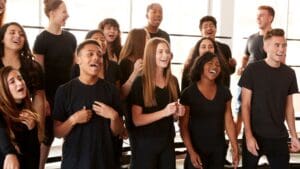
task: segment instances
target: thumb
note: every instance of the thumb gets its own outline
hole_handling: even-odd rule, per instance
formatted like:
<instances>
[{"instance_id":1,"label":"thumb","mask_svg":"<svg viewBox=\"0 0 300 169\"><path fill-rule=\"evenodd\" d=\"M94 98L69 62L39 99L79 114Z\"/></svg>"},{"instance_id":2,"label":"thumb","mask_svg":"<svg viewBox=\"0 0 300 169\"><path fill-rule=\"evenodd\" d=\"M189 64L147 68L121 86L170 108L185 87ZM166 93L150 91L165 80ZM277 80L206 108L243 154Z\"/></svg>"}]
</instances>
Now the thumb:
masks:
<instances>
[{"instance_id":1,"label":"thumb","mask_svg":"<svg viewBox=\"0 0 300 169\"><path fill-rule=\"evenodd\" d=\"M83 110L86 110L86 106L83 106Z\"/></svg>"}]
</instances>

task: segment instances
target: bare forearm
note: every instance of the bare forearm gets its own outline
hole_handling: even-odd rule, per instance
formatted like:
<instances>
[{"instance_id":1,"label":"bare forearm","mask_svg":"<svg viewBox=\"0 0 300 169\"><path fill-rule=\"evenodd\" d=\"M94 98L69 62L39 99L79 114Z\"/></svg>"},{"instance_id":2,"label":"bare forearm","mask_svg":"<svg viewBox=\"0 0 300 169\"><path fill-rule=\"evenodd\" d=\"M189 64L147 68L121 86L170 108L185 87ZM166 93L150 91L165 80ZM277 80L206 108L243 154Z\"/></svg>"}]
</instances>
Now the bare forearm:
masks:
<instances>
[{"instance_id":1,"label":"bare forearm","mask_svg":"<svg viewBox=\"0 0 300 169\"><path fill-rule=\"evenodd\" d=\"M113 134L115 135L119 135L123 132L124 128L123 123L120 117L121 116L117 116L115 119L111 119L110 127L112 131Z\"/></svg>"},{"instance_id":2,"label":"bare forearm","mask_svg":"<svg viewBox=\"0 0 300 169\"><path fill-rule=\"evenodd\" d=\"M242 109L242 117L244 125L245 136L247 137L248 136L253 136L251 127L250 118L250 107L248 106L243 106Z\"/></svg>"},{"instance_id":3,"label":"bare forearm","mask_svg":"<svg viewBox=\"0 0 300 169\"><path fill-rule=\"evenodd\" d=\"M237 151L237 139L236 132L233 120L232 115L228 115L228 117L225 117L225 129L227 134L229 138L229 140L233 148L233 149Z\"/></svg>"},{"instance_id":4,"label":"bare forearm","mask_svg":"<svg viewBox=\"0 0 300 169\"><path fill-rule=\"evenodd\" d=\"M190 133L189 133L187 125L180 125L180 133L184 143L186 147L189 154L194 153L195 151L195 150L192 144L190 137Z\"/></svg>"},{"instance_id":5,"label":"bare forearm","mask_svg":"<svg viewBox=\"0 0 300 169\"><path fill-rule=\"evenodd\" d=\"M36 93L33 98L32 103L32 105L35 111L39 114L40 118L39 117L40 121L40 126L45 126L45 116L46 118L45 109L45 92L41 90L37 91L36 92Z\"/></svg>"},{"instance_id":6,"label":"bare forearm","mask_svg":"<svg viewBox=\"0 0 300 169\"><path fill-rule=\"evenodd\" d=\"M159 120L165 117L166 117L164 111L162 110L159 111L147 114L142 113L136 116L133 116L133 121L136 126L141 126L149 124Z\"/></svg>"},{"instance_id":7,"label":"bare forearm","mask_svg":"<svg viewBox=\"0 0 300 169\"><path fill-rule=\"evenodd\" d=\"M121 98L122 100L126 99L131 90L132 85L137 75L135 72L134 73L133 71L127 80L121 87Z\"/></svg>"},{"instance_id":8,"label":"bare forearm","mask_svg":"<svg viewBox=\"0 0 300 169\"><path fill-rule=\"evenodd\" d=\"M290 133L291 137L296 138L297 138L297 136L295 124L295 116L293 111L289 112L286 112L286 120Z\"/></svg>"},{"instance_id":9,"label":"bare forearm","mask_svg":"<svg viewBox=\"0 0 300 169\"><path fill-rule=\"evenodd\" d=\"M62 122L57 122L55 121L54 133L55 137L61 138L67 136L71 131L75 125L76 124L75 121L71 115L66 121Z\"/></svg>"},{"instance_id":10,"label":"bare forearm","mask_svg":"<svg viewBox=\"0 0 300 169\"><path fill-rule=\"evenodd\" d=\"M242 59L242 65L241 65L244 69L247 65L249 60L249 56L245 55Z\"/></svg>"}]
</instances>

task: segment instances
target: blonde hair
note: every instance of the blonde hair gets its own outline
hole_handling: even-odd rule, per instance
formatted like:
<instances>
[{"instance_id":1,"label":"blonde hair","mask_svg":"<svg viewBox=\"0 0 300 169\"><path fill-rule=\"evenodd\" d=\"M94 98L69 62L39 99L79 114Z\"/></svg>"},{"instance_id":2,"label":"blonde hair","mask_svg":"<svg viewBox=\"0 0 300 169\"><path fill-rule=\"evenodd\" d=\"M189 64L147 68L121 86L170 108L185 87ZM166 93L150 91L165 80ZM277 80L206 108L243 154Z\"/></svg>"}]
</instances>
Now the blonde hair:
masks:
<instances>
[{"instance_id":1,"label":"blonde hair","mask_svg":"<svg viewBox=\"0 0 300 169\"><path fill-rule=\"evenodd\" d=\"M146 107L156 106L157 104L155 96L155 80L154 82L156 71L155 73L156 67L156 52L157 48L160 43L164 43L170 48L169 44L165 39L161 38L153 38L148 41L145 48L143 60L143 73L142 77L143 85L143 93L144 103ZM172 101L176 101L178 98L178 84L176 78L172 75L171 70L171 63L169 63L168 67L164 69L163 75L166 81L167 88L169 92L169 100Z\"/></svg>"}]
</instances>

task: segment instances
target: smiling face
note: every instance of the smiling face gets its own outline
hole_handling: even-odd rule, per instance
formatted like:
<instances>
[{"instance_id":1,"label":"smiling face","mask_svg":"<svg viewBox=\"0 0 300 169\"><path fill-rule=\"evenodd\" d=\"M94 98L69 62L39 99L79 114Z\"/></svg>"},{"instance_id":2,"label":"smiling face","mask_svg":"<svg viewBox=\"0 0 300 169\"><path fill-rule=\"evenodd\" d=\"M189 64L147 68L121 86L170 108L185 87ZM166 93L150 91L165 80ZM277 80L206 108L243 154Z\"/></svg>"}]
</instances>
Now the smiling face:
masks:
<instances>
[{"instance_id":1,"label":"smiling face","mask_svg":"<svg viewBox=\"0 0 300 169\"><path fill-rule=\"evenodd\" d=\"M80 70L80 76L89 76L98 77L99 72L102 70L103 60L102 53L101 55L101 50L99 46L95 44L89 43L90 44L85 44L78 54L77 59L77 63L79 64Z\"/></svg>"},{"instance_id":2,"label":"smiling face","mask_svg":"<svg viewBox=\"0 0 300 169\"><path fill-rule=\"evenodd\" d=\"M146 17L148 21L148 24L154 27L159 27L160 23L161 24L163 17L163 12L162 7L158 4L152 4L149 8L147 12Z\"/></svg>"},{"instance_id":3,"label":"smiling face","mask_svg":"<svg viewBox=\"0 0 300 169\"><path fill-rule=\"evenodd\" d=\"M204 39L199 46L199 56L201 56L205 53L208 52L215 53L214 45L212 41L208 39Z\"/></svg>"},{"instance_id":4,"label":"smiling face","mask_svg":"<svg viewBox=\"0 0 300 169\"><path fill-rule=\"evenodd\" d=\"M23 48L25 41L25 35L21 28L18 26L13 24L9 26L8 26L6 31L4 35L3 41L4 47L6 50L10 50L19 51Z\"/></svg>"},{"instance_id":5,"label":"smiling face","mask_svg":"<svg viewBox=\"0 0 300 169\"><path fill-rule=\"evenodd\" d=\"M156 67L159 68L164 69L168 67L170 63L172 57L169 47L166 43L160 43L157 45L156 54Z\"/></svg>"},{"instance_id":6,"label":"smiling face","mask_svg":"<svg viewBox=\"0 0 300 169\"><path fill-rule=\"evenodd\" d=\"M212 21L205 21L202 25L201 29L201 33L203 37L209 37L213 39L215 38L216 32L216 27Z\"/></svg>"},{"instance_id":7,"label":"smiling face","mask_svg":"<svg viewBox=\"0 0 300 169\"><path fill-rule=\"evenodd\" d=\"M213 81L220 75L221 69L219 59L217 57L213 57L211 60L205 63L203 68L203 72L201 76L201 79L207 79L211 81Z\"/></svg>"},{"instance_id":8,"label":"smiling face","mask_svg":"<svg viewBox=\"0 0 300 169\"><path fill-rule=\"evenodd\" d=\"M285 36L274 36L264 41L264 50L265 50L267 54L267 58L274 63L280 64L278 63L283 62L286 56L287 43L285 38L283 37Z\"/></svg>"},{"instance_id":9,"label":"smiling face","mask_svg":"<svg viewBox=\"0 0 300 169\"><path fill-rule=\"evenodd\" d=\"M27 93L27 89L25 83L25 82L22 77L18 70L12 70L8 75L7 79L9 90L12 96L16 103L21 103L23 98L25 98Z\"/></svg>"}]
</instances>

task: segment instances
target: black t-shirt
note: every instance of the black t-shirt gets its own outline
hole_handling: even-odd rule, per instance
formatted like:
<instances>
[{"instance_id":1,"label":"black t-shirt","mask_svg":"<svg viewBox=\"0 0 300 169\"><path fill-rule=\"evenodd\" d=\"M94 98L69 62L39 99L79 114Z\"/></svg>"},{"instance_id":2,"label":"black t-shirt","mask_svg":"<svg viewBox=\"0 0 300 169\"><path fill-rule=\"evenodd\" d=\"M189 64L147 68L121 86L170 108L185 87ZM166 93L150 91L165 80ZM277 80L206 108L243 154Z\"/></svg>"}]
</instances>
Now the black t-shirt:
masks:
<instances>
[{"instance_id":1,"label":"black t-shirt","mask_svg":"<svg viewBox=\"0 0 300 169\"><path fill-rule=\"evenodd\" d=\"M130 60L126 58L124 59L122 59L120 63L121 77L121 85L122 85L128 80L130 76L133 71L134 67L134 63Z\"/></svg>"},{"instance_id":2,"label":"black t-shirt","mask_svg":"<svg viewBox=\"0 0 300 169\"><path fill-rule=\"evenodd\" d=\"M204 147L209 148L214 148L218 144L222 144L225 138L224 133L226 103L231 100L232 96L228 88L220 85L218 85L215 97L211 100L207 99L201 92L198 88L197 83L193 83L183 91L181 96L180 101L183 105L189 106L190 110L189 122L188 127L189 125L189 130L192 143L195 148L200 149Z\"/></svg>"},{"instance_id":3,"label":"black t-shirt","mask_svg":"<svg viewBox=\"0 0 300 169\"><path fill-rule=\"evenodd\" d=\"M28 57L22 56L20 56L20 58L21 66L19 70L22 76L31 95L31 96L35 94L36 91L40 90L44 90L44 74L42 68L39 63L35 61ZM0 58L0 68L4 67L2 60Z\"/></svg>"},{"instance_id":4,"label":"black t-shirt","mask_svg":"<svg viewBox=\"0 0 300 169\"><path fill-rule=\"evenodd\" d=\"M10 153L16 154L18 158L20 164L20 168L23 169L38 169L39 167L40 149L40 144L38 138L38 130L36 126L33 130L28 130L27 126L25 124L21 123L14 123L13 126L12 130L15 136L15 140L14 141L15 143L18 147L20 151L18 154L10 138L6 129L7 125L1 112L0 114L0 140L1 138L0 145L0 166L3 166L3 163L6 155Z\"/></svg>"},{"instance_id":5,"label":"black t-shirt","mask_svg":"<svg viewBox=\"0 0 300 169\"><path fill-rule=\"evenodd\" d=\"M101 169L116 168L116 164L113 151L112 133L110 129L110 120L97 115L94 113L89 122L84 124L77 124L64 139L63 148L63 158L61 168L64 169L95 169L93 168ZM59 87L56 93L53 115L53 119L62 122L66 121L71 115L80 110L85 106L88 109L92 109L92 104L96 101L102 102L112 107L121 114L121 105L118 91L114 85L104 80L100 79L93 85L86 85L80 82L78 78L76 78Z\"/></svg>"},{"instance_id":6,"label":"black t-shirt","mask_svg":"<svg viewBox=\"0 0 300 169\"><path fill-rule=\"evenodd\" d=\"M70 80L71 69L77 44L75 36L69 32L65 31L62 31L62 34L58 35L53 34L45 30L37 36L34 45L33 49L34 53L44 55L44 61L45 83L45 87L46 95L51 106L54 98L55 92L58 86L67 82Z\"/></svg>"},{"instance_id":7,"label":"black t-shirt","mask_svg":"<svg viewBox=\"0 0 300 169\"><path fill-rule=\"evenodd\" d=\"M155 33L151 33L149 32L151 38L158 37L163 38L169 42L170 44L170 38L168 33L160 29L157 29L159 30Z\"/></svg>"},{"instance_id":8,"label":"black t-shirt","mask_svg":"<svg viewBox=\"0 0 300 169\"><path fill-rule=\"evenodd\" d=\"M169 91L166 87L164 88L155 87L155 96L157 104L156 106L149 107L145 107L144 103L143 94L143 88L142 77L140 76L134 81L130 95L132 105L137 105L142 107L142 113L147 114L155 112L161 110L165 108L167 104L168 104L174 101L170 100L170 95ZM174 138L175 134L175 131L173 123L173 116L168 116L152 123L147 125L136 127L134 129L133 134L138 137L149 138L164 138L168 140Z\"/></svg>"},{"instance_id":9,"label":"black t-shirt","mask_svg":"<svg viewBox=\"0 0 300 169\"><path fill-rule=\"evenodd\" d=\"M249 56L248 64L257 61L261 60L266 58L266 53L263 48L264 44L263 43L263 36L258 33L254 33L256 34L251 35L247 41L245 52L246 55Z\"/></svg>"},{"instance_id":10,"label":"black t-shirt","mask_svg":"<svg viewBox=\"0 0 300 169\"><path fill-rule=\"evenodd\" d=\"M288 136L288 134L284 123L285 117L285 112L287 96L298 92L297 82L294 70L283 64L282 64L277 68L270 67L265 61L266 60L263 60L250 64L245 70L239 82L239 86L246 88L252 91L250 115L251 126L253 133L262 137L269 138L283 138Z\"/></svg>"},{"instance_id":11,"label":"black t-shirt","mask_svg":"<svg viewBox=\"0 0 300 169\"><path fill-rule=\"evenodd\" d=\"M224 68L223 69L224 75L223 84L228 87L230 87L230 76L235 70L235 66L233 66L229 65L229 59L233 58L232 57L232 54L230 49L229 46L223 43L216 41L217 46L223 57L225 62L224 64Z\"/></svg>"}]
</instances>

